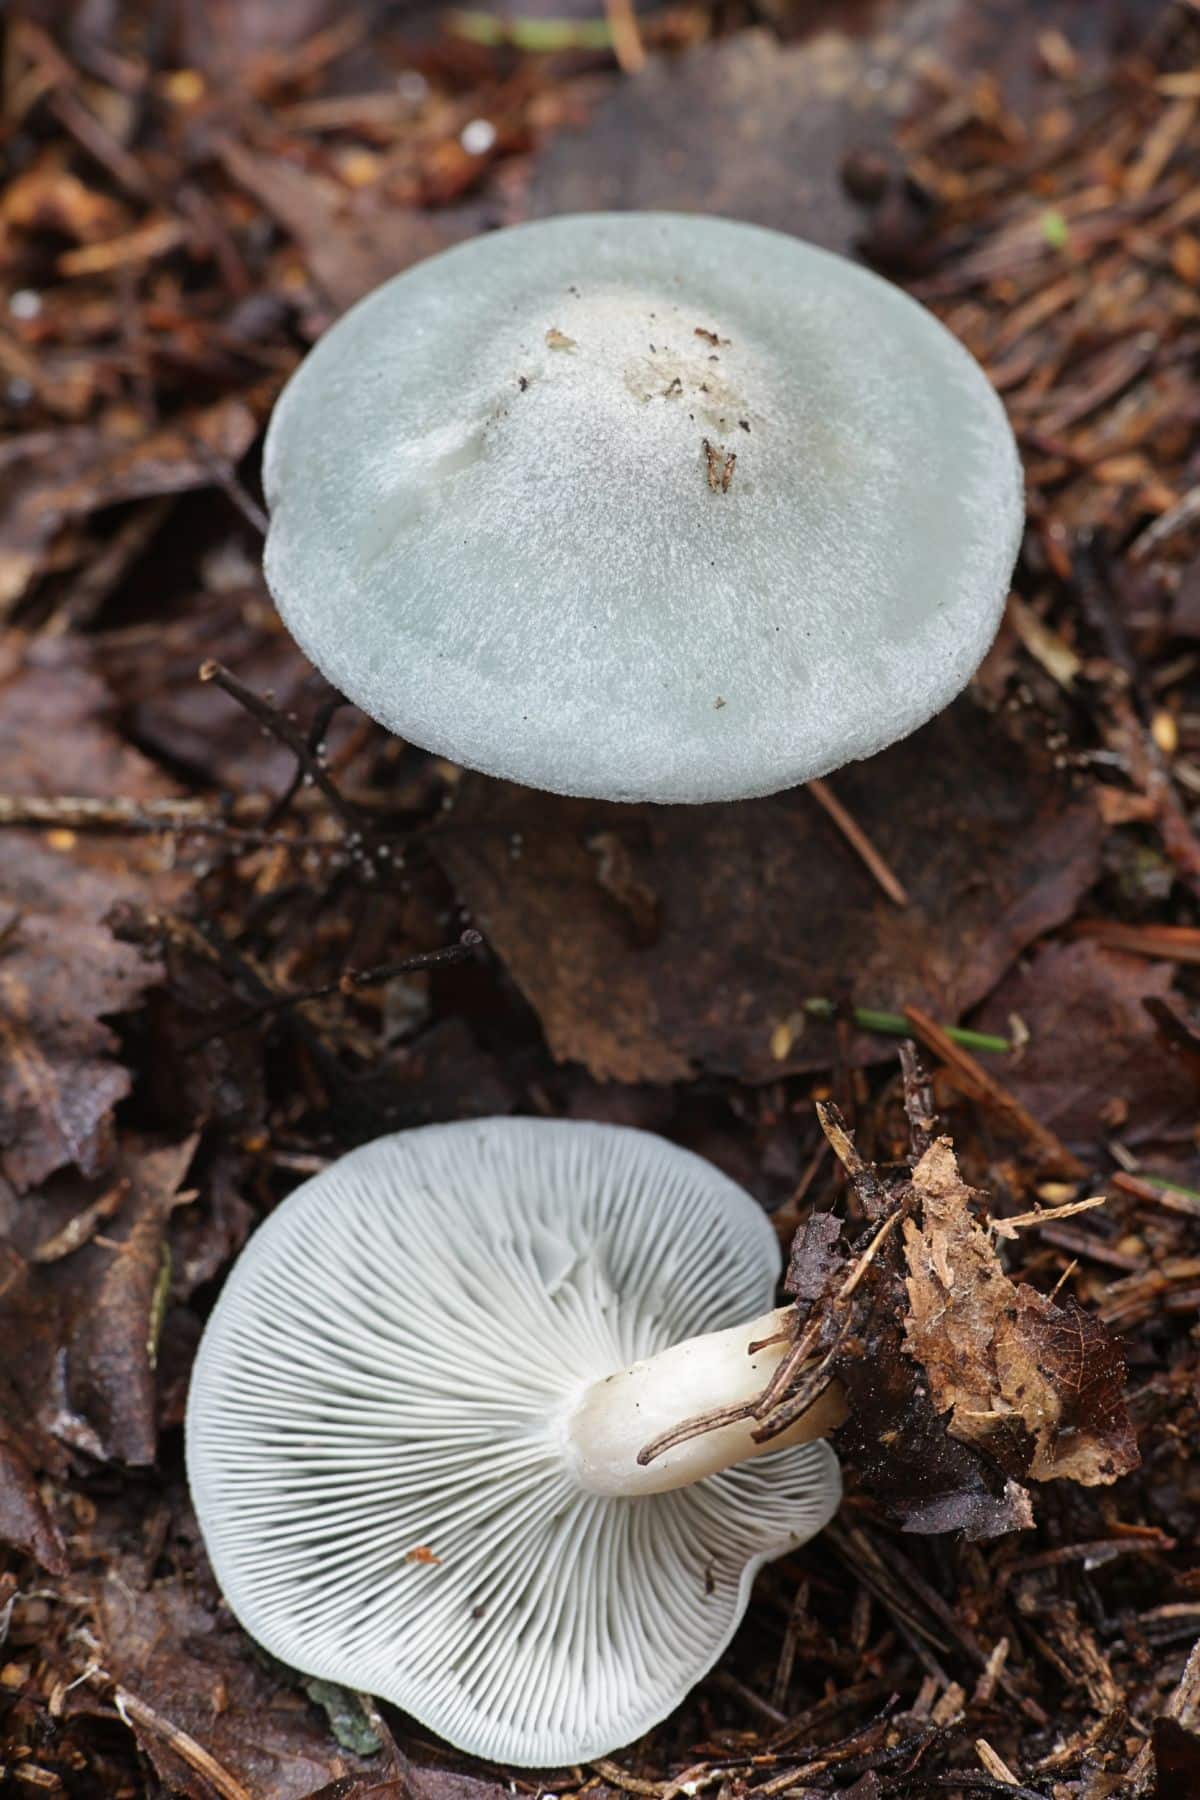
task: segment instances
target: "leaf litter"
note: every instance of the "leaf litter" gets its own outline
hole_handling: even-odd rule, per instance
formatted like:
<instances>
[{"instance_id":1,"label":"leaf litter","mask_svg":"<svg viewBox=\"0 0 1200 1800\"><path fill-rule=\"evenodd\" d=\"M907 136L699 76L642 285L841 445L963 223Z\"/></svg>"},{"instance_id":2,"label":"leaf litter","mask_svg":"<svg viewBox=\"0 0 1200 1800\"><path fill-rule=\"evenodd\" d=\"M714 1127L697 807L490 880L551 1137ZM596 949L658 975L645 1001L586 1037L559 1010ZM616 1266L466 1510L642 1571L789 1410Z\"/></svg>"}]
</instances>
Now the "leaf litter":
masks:
<instances>
[{"instance_id":1,"label":"leaf litter","mask_svg":"<svg viewBox=\"0 0 1200 1800\"><path fill-rule=\"evenodd\" d=\"M1200 681L1195 642L1196 81L1200 29L1188 8L1131 0L1019 7L875 7L683 9L632 21L440 19L432 34L373 8L229 8L219 33L187 6L174 39L45 9L12 22L5 78L13 179L0 203L0 397L10 429L2 523L0 1030L0 1766L11 1785L51 1792L469 1800L513 1792L896 1797L981 1792L1064 1800L1192 1791L1200 1753L1197 1207ZM726 210L860 251L932 304L983 362L1009 405L1027 463L1031 518L1011 612L972 693L914 740L810 793L679 815L537 799L424 758L335 701L278 630L258 575L257 442L277 389L323 324L378 279L488 223L622 202ZM538 1782L445 1753L391 1709L309 1690L250 1646L215 1594L180 1477L180 1429L190 1358L218 1285L249 1230L301 1178L374 1131L493 1110L623 1118L695 1146L757 1192L788 1247L801 1381L841 1381L847 1503L822 1541L764 1571L736 1644L675 1717L627 1752ZM933 1075L898 1079L880 1019L920 1032ZM224 685L193 679L210 658L230 672Z\"/></svg>"}]
</instances>

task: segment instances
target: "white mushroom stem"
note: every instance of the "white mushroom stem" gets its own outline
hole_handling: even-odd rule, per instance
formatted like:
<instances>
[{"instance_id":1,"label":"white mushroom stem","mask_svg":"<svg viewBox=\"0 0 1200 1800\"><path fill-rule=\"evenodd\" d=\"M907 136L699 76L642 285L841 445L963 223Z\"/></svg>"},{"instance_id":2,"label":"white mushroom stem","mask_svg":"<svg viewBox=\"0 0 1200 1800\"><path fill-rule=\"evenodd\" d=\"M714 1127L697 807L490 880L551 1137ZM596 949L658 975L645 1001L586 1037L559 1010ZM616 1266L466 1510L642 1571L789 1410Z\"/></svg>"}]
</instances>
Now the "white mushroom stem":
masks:
<instances>
[{"instance_id":1,"label":"white mushroom stem","mask_svg":"<svg viewBox=\"0 0 1200 1800\"><path fill-rule=\"evenodd\" d=\"M762 1443L752 1437L762 1421L751 1417L715 1427L666 1450L642 1467L638 1452L673 1428L704 1415L752 1402L762 1393L792 1341L785 1329L791 1310L785 1306L745 1324L686 1340L589 1386L569 1421L569 1433L576 1460L575 1475L584 1490L602 1495L640 1496L682 1487L745 1460L827 1435L844 1417L844 1401L836 1384L784 1432Z\"/></svg>"}]
</instances>

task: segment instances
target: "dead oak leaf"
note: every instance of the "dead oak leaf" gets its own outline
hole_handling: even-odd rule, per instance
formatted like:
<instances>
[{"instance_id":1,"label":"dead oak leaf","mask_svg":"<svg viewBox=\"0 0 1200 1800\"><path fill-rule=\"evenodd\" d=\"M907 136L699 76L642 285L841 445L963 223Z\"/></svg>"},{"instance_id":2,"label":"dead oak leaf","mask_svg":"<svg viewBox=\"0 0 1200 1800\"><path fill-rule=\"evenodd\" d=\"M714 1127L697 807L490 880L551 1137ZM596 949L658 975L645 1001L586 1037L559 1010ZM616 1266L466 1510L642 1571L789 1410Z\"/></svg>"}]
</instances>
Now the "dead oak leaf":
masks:
<instances>
[{"instance_id":1,"label":"dead oak leaf","mask_svg":"<svg viewBox=\"0 0 1200 1800\"><path fill-rule=\"evenodd\" d=\"M32 1558L51 1574L65 1575L68 1566L63 1541L38 1489L33 1470L24 1452L9 1434L0 1418L0 1543Z\"/></svg>"},{"instance_id":2,"label":"dead oak leaf","mask_svg":"<svg viewBox=\"0 0 1200 1800\"><path fill-rule=\"evenodd\" d=\"M7 445L2 459L5 476L0 503L0 615L9 611L40 576L59 532L99 510L119 503L212 486L215 468L235 464L249 448L272 396L266 387L253 396L254 404L234 395L184 414L159 430L128 438L123 420L119 426L76 425L26 434Z\"/></svg>"},{"instance_id":3,"label":"dead oak leaf","mask_svg":"<svg viewBox=\"0 0 1200 1800\"><path fill-rule=\"evenodd\" d=\"M113 1057L118 1042L103 1018L135 1007L160 971L138 948L117 942L105 920L119 900L173 895L182 878L168 873L151 841L8 828L0 834L0 1171L20 1191L37 1184L68 1163L96 1176L112 1161L112 1107L130 1091L130 1075ZM156 798L172 793L170 784L106 723L107 690L71 650L29 651L14 637L6 668L0 669L0 754L7 789L15 795Z\"/></svg>"},{"instance_id":4,"label":"dead oak leaf","mask_svg":"<svg viewBox=\"0 0 1200 1800\"><path fill-rule=\"evenodd\" d=\"M995 718L966 696L909 739L836 775L838 797L904 882L911 904L896 908L803 787L762 799L700 806L609 803L541 794L481 776L466 775L428 841L465 906L539 1017L551 1052L558 1060L581 1062L597 1081L671 1083L712 1072L754 1084L831 1064L837 1026L812 1019L788 1038L783 1060L775 1028L808 998L837 994L850 970L855 1004L899 1009L913 1003L940 1020L954 1020L992 989L1025 945L1070 914L1095 877L1101 836L1094 804L1019 736L1019 721ZM856 1063L886 1054L886 1040L856 1034L848 1051Z\"/></svg>"},{"instance_id":5,"label":"dead oak leaf","mask_svg":"<svg viewBox=\"0 0 1200 1800\"><path fill-rule=\"evenodd\" d=\"M1103 1326L1072 1302L1056 1303L1025 1284L1014 1284L1003 1271L989 1235L971 1212L971 1192L961 1180L949 1140L940 1139L923 1155L912 1175L921 1213L903 1222L908 1308L904 1334L906 1351L926 1370L936 1411L950 1414L950 1435L987 1453L1010 1476L1040 1480L1067 1478L1085 1485L1108 1484L1138 1465L1137 1448L1123 1398L1124 1366L1120 1351Z\"/></svg>"},{"instance_id":6,"label":"dead oak leaf","mask_svg":"<svg viewBox=\"0 0 1200 1800\"><path fill-rule=\"evenodd\" d=\"M195 1136L167 1145L130 1138L121 1143L115 1183L88 1184L75 1172L58 1176L19 1203L0 1247L0 1337L7 1353L0 1361L0 1441L6 1435L32 1470L63 1474L72 1452L136 1467L154 1462L159 1421L157 1351L172 1269L171 1224L175 1211L195 1197L182 1183L196 1146ZM48 1238L63 1243L72 1224L115 1188L119 1201L100 1234L80 1236L77 1246L49 1261L36 1259Z\"/></svg>"}]
</instances>

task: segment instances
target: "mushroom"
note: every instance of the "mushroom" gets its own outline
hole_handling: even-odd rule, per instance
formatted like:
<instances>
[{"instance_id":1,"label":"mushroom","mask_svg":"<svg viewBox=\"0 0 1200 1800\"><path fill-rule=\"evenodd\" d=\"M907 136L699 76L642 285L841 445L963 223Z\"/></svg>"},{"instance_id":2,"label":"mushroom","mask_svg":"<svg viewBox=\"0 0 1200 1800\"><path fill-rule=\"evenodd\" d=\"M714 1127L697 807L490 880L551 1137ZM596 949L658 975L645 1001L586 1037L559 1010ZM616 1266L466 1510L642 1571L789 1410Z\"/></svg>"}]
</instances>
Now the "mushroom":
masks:
<instances>
[{"instance_id":1,"label":"mushroom","mask_svg":"<svg viewBox=\"0 0 1200 1800\"><path fill-rule=\"evenodd\" d=\"M267 433L264 480L271 517L264 570L284 621L309 658L351 699L395 733L459 763L549 791L619 800L703 802L771 793L878 751L931 718L965 685L992 642L1023 530L1022 471L1002 406L975 361L934 317L896 288L851 262L774 231L709 217L637 213L569 216L486 234L422 263L381 286L332 327L287 385Z\"/></svg>"},{"instance_id":2,"label":"mushroom","mask_svg":"<svg viewBox=\"0 0 1200 1800\"><path fill-rule=\"evenodd\" d=\"M819 1435L839 1420L839 1401L824 1401L771 1444L754 1443L748 1424L727 1425L639 1463L649 1440L701 1410L757 1395L783 1353L773 1301L780 1260L773 1228L751 1197L703 1160L646 1132L568 1120L494 1119L400 1131L350 1153L301 1186L260 1226L236 1264L203 1334L188 1401L188 1475L204 1539L225 1598L246 1629L273 1654L307 1673L390 1699L458 1748L514 1765L568 1765L622 1746L665 1716L720 1655L741 1619L758 1566L809 1539L828 1522L841 1497L837 1458Z\"/></svg>"}]
</instances>

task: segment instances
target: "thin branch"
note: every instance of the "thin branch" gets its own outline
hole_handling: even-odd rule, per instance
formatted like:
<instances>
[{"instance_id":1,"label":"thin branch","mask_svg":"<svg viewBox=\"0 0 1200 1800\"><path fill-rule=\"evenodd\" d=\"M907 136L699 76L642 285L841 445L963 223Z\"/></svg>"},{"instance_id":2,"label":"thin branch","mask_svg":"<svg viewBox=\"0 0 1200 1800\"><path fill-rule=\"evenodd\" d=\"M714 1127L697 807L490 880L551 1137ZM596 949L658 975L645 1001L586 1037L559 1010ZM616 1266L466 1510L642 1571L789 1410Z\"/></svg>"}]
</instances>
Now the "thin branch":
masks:
<instances>
[{"instance_id":1,"label":"thin branch","mask_svg":"<svg viewBox=\"0 0 1200 1800\"><path fill-rule=\"evenodd\" d=\"M464 931L458 943L362 971L346 971L336 980L295 992L273 995L252 1005L236 1018L215 1028L189 1043L187 1049L192 1053L217 1039L227 1037L293 1007L337 995L347 996L360 989L376 986L405 974L429 971L467 961L483 941L481 934L471 929Z\"/></svg>"},{"instance_id":2,"label":"thin branch","mask_svg":"<svg viewBox=\"0 0 1200 1800\"><path fill-rule=\"evenodd\" d=\"M268 515L247 490L229 460L219 455L196 433L185 433L185 441L197 460L209 473L236 509L258 534L265 539L269 526Z\"/></svg>"},{"instance_id":3,"label":"thin branch","mask_svg":"<svg viewBox=\"0 0 1200 1800\"><path fill-rule=\"evenodd\" d=\"M352 840L361 840L366 834L365 824L357 808L344 797L328 772L319 754L294 722L243 683L218 661L208 660L200 667L199 676L201 681L214 683L245 709L254 719L291 751L303 773L324 796Z\"/></svg>"},{"instance_id":4,"label":"thin branch","mask_svg":"<svg viewBox=\"0 0 1200 1800\"><path fill-rule=\"evenodd\" d=\"M605 0L605 12L610 31L614 55L622 72L628 75L637 75L645 65L646 55L634 6L633 0Z\"/></svg>"},{"instance_id":5,"label":"thin branch","mask_svg":"<svg viewBox=\"0 0 1200 1800\"><path fill-rule=\"evenodd\" d=\"M939 1025L918 1008L910 1006L904 1009L917 1037L955 1073L977 1099L1006 1115L1022 1134L1037 1149L1043 1166L1079 1180L1087 1174L1086 1165L1065 1146L1054 1132L1037 1120L989 1071L985 1070L965 1048L953 1042Z\"/></svg>"},{"instance_id":6,"label":"thin branch","mask_svg":"<svg viewBox=\"0 0 1200 1800\"><path fill-rule=\"evenodd\" d=\"M271 830L266 823L258 827L237 826L214 812L207 799L152 798L139 803L120 796L102 799L76 795L37 796L0 794L0 828L28 828L44 830L111 831L132 834L186 834L218 837L231 844L251 847L284 845L290 849L340 850L340 843L311 837L285 837Z\"/></svg>"},{"instance_id":7,"label":"thin branch","mask_svg":"<svg viewBox=\"0 0 1200 1800\"><path fill-rule=\"evenodd\" d=\"M907 890L862 828L847 809L836 797L823 779L812 779L806 785L808 791L830 818L888 898L899 907L905 907L911 902Z\"/></svg>"},{"instance_id":8,"label":"thin branch","mask_svg":"<svg viewBox=\"0 0 1200 1800\"><path fill-rule=\"evenodd\" d=\"M147 1703L122 1686L113 1687L112 1699L118 1713L125 1722L156 1737L205 1780L223 1800L254 1800L248 1790L186 1731L158 1713Z\"/></svg>"},{"instance_id":9,"label":"thin branch","mask_svg":"<svg viewBox=\"0 0 1200 1800\"><path fill-rule=\"evenodd\" d=\"M310 754L320 762L326 738L334 717L341 707L350 703L341 694L333 693L327 697L318 708L307 733L307 744ZM292 777L287 787L270 808L265 823L268 828L276 827L304 784L305 768L298 761Z\"/></svg>"}]
</instances>

